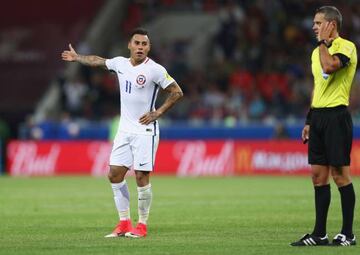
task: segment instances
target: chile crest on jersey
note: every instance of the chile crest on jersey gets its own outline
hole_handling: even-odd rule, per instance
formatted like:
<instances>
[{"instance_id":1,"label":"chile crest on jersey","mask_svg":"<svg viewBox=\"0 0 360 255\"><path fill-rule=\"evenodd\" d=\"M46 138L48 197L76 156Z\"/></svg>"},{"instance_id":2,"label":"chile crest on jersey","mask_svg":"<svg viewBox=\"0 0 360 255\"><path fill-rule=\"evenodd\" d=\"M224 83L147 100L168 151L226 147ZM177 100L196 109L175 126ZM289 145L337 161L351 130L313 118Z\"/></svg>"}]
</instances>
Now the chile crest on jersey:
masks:
<instances>
[{"instance_id":1,"label":"chile crest on jersey","mask_svg":"<svg viewBox=\"0 0 360 255\"><path fill-rule=\"evenodd\" d=\"M137 76L136 81L136 86L139 88L143 88L145 87L146 79L145 75L141 74Z\"/></svg>"}]
</instances>

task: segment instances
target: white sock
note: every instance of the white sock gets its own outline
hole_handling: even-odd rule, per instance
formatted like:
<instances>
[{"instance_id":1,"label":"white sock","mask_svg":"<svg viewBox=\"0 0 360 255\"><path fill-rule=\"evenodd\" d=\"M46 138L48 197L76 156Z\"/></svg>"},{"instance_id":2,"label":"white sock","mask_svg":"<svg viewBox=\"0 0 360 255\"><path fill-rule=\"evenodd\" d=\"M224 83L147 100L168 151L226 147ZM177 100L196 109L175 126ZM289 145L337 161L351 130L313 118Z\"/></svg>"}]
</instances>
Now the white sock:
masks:
<instances>
[{"instance_id":1,"label":"white sock","mask_svg":"<svg viewBox=\"0 0 360 255\"><path fill-rule=\"evenodd\" d=\"M150 208L152 200L152 193L151 184L149 184L143 187L137 187L138 195L138 209L139 219L139 223L146 224L148 219Z\"/></svg>"},{"instance_id":2,"label":"white sock","mask_svg":"<svg viewBox=\"0 0 360 255\"><path fill-rule=\"evenodd\" d=\"M111 183L112 188L114 195L114 199L115 203L119 216L120 220L125 220L130 219L130 210L129 199L130 197L128 187L128 186L125 179L123 182L119 183Z\"/></svg>"}]
</instances>

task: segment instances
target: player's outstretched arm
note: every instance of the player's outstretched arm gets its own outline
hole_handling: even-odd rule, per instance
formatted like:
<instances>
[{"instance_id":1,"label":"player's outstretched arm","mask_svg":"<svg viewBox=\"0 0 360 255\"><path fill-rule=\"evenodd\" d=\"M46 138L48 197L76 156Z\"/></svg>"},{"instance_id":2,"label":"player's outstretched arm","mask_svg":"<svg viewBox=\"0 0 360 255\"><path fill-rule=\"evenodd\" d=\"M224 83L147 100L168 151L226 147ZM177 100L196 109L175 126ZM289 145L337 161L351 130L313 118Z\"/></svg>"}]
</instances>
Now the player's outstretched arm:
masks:
<instances>
[{"instance_id":1,"label":"player's outstretched arm","mask_svg":"<svg viewBox=\"0 0 360 255\"><path fill-rule=\"evenodd\" d=\"M106 67L105 64L105 59L101 57L93 55L79 55L74 49L70 43L69 46L69 50L67 50L63 51L61 55L63 60L65 61L74 62L78 62L84 65L96 67Z\"/></svg>"},{"instance_id":2,"label":"player's outstretched arm","mask_svg":"<svg viewBox=\"0 0 360 255\"><path fill-rule=\"evenodd\" d=\"M156 120L157 119L168 110L182 97L183 97L183 93L179 85L175 82L174 82L165 88L165 90L168 94L168 95L164 103L155 111L149 112L145 114L140 118L139 122L142 124L147 125Z\"/></svg>"}]
</instances>

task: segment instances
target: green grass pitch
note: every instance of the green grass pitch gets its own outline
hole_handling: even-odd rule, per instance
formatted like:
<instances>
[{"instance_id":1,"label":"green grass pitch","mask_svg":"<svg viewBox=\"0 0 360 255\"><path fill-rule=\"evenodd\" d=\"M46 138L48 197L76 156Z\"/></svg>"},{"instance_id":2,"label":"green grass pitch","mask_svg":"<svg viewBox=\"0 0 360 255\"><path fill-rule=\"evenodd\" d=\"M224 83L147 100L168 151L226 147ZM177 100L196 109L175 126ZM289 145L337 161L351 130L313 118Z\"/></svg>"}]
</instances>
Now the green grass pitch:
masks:
<instances>
[{"instance_id":1,"label":"green grass pitch","mask_svg":"<svg viewBox=\"0 0 360 255\"><path fill-rule=\"evenodd\" d=\"M110 186L105 178L82 177L20 178L0 177L0 254L85 254L127 254L131 255L164 254L257 254L327 254L359 254L360 246L352 247L290 247L289 242L296 240L303 234L312 230L314 219L313 192L310 177L256 177L217 178L194 178L152 177L153 193L153 202L149 221L148 238L135 240L126 238L106 239L102 236L111 232L118 218L114 205L112 192ZM341 229L341 211L338 191L332 182L332 201L328 218L328 231L330 238ZM133 219L137 220L137 196L134 177L128 177L131 200L131 213ZM359 206L357 205L354 228L356 234L360 237ZM360 197L360 178L355 178L354 183L358 197Z\"/></svg>"}]
</instances>

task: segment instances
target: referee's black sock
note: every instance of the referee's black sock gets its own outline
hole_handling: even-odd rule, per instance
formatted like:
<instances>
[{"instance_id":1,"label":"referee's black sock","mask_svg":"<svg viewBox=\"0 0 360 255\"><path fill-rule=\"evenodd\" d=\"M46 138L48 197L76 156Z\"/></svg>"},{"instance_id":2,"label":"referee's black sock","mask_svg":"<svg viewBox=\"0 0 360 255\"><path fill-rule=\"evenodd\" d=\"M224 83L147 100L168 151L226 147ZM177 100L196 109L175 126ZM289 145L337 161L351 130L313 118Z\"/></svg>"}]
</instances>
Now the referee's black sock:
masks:
<instances>
[{"instance_id":1,"label":"referee's black sock","mask_svg":"<svg viewBox=\"0 0 360 255\"><path fill-rule=\"evenodd\" d=\"M319 237L322 237L326 235L326 226L328 211L331 199L330 183L326 185L320 186L316 186L314 187L315 191L315 203L316 217L315 226L312 234Z\"/></svg>"},{"instance_id":2,"label":"referee's black sock","mask_svg":"<svg viewBox=\"0 0 360 255\"><path fill-rule=\"evenodd\" d=\"M341 233L351 238L353 237L353 233L352 231L354 214L355 200L355 195L354 188L352 183L351 183L347 185L339 188L339 190L341 197L342 215L343 219L343 223Z\"/></svg>"}]
</instances>

